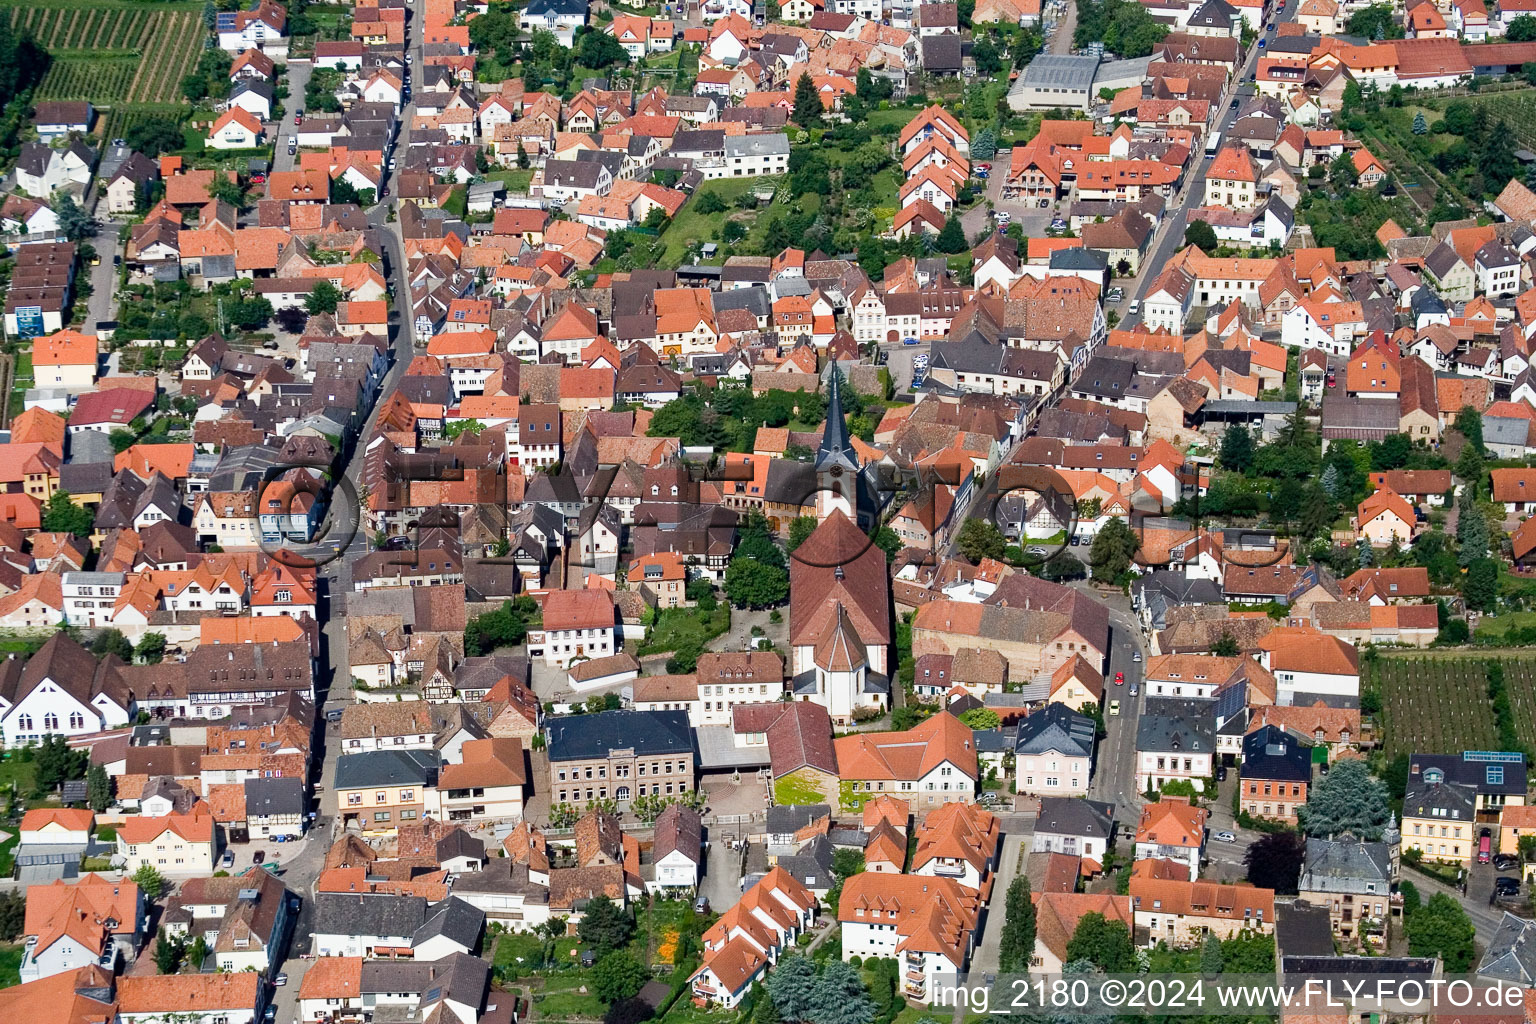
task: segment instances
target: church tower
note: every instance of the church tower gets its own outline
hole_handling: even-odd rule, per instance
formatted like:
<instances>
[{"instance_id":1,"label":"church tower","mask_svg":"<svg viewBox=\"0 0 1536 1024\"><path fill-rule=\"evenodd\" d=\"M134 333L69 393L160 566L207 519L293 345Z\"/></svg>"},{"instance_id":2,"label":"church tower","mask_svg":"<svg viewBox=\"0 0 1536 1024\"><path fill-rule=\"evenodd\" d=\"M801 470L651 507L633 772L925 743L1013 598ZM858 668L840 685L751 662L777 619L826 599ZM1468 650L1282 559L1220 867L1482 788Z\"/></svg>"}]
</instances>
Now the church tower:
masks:
<instances>
[{"instance_id":1,"label":"church tower","mask_svg":"<svg viewBox=\"0 0 1536 1024\"><path fill-rule=\"evenodd\" d=\"M842 404L840 378L835 359L832 366L824 432L814 465L818 489L816 496L816 514L818 521L825 521L834 509L838 509L851 519L859 522L858 510L860 491L864 486L857 457L850 440Z\"/></svg>"}]
</instances>

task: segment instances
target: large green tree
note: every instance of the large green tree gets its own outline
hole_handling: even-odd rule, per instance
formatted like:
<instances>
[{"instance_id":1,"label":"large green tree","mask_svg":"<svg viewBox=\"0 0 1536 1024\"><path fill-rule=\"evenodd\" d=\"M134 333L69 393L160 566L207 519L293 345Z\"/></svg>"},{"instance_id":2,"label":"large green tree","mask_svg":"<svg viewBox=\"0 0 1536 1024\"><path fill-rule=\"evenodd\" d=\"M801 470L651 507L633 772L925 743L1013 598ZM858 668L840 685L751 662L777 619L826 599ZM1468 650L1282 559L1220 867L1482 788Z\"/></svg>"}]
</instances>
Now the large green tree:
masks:
<instances>
[{"instance_id":1,"label":"large green tree","mask_svg":"<svg viewBox=\"0 0 1536 1024\"><path fill-rule=\"evenodd\" d=\"M789 591L788 574L784 568L756 559L739 555L732 560L725 573L724 590L731 604L740 608L763 608L780 604L787 598Z\"/></svg>"},{"instance_id":2,"label":"large green tree","mask_svg":"<svg viewBox=\"0 0 1536 1024\"><path fill-rule=\"evenodd\" d=\"M1091 573L1094 580L1102 582L1113 582L1129 570L1136 552L1139 548L1139 539L1133 530L1120 518L1110 518L1096 535L1090 548Z\"/></svg>"},{"instance_id":3,"label":"large green tree","mask_svg":"<svg viewBox=\"0 0 1536 1024\"><path fill-rule=\"evenodd\" d=\"M1252 433L1243 425L1234 423L1228 425L1223 433L1219 453L1219 460L1222 468L1241 473L1247 471L1253 464L1255 449Z\"/></svg>"},{"instance_id":4,"label":"large green tree","mask_svg":"<svg viewBox=\"0 0 1536 1024\"><path fill-rule=\"evenodd\" d=\"M1008 888L1006 895L1003 926L999 949L999 969L1005 973L1023 973L1027 971L1034 951L1036 932L1036 916L1028 879L1022 874L1018 874Z\"/></svg>"},{"instance_id":5,"label":"large green tree","mask_svg":"<svg viewBox=\"0 0 1536 1024\"><path fill-rule=\"evenodd\" d=\"M794 92L793 119L795 123L807 128L820 124L824 114L824 105L811 77L807 72L802 72L797 81Z\"/></svg>"},{"instance_id":6,"label":"large green tree","mask_svg":"<svg viewBox=\"0 0 1536 1024\"><path fill-rule=\"evenodd\" d=\"M57 490L45 503L42 523L45 531L68 533L78 537L87 537L92 533L94 517L89 509L73 502L67 491Z\"/></svg>"},{"instance_id":7,"label":"large green tree","mask_svg":"<svg viewBox=\"0 0 1536 1024\"><path fill-rule=\"evenodd\" d=\"M1092 962L1096 968L1107 973L1121 973L1134 969L1135 951L1131 936L1124 921L1106 919L1102 913L1091 912L1081 917L1067 948L1067 959L1072 960L1086 960Z\"/></svg>"},{"instance_id":8,"label":"large green tree","mask_svg":"<svg viewBox=\"0 0 1536 1024\"><path fill-rule=\"evenodd\" d=\"M1408 939L1409 953L1414 956L1441 956L1446 973L1457 974L1470 970L1475 962L1475 929L1464 909L1450 896L1442 892L1437 892L1405 921L1404 928Z\"/></svg>"},{"instance_id":9,"label":"large green tree","mask_svg":"<svg viewBox=\"0 0 1536 1024\"><path fill-rule=\"evenodd\" d=\"M815 1006L817 977L815 964L807 957L797 954L790 954L783 957L774 970L769 973L766 987L782 1021L797 1022L809 1020Z\"/></svg>"},{"instance_id":10,"label":"large green tree","mask_svg":"<svg viewBox=\"0 0 1536 1024\"><path fill-rule=\"evenodd\" d=\"M870 1024L874 1016L874 1004L857 969L841 959L829 959L824 964L813 990L814 1007L809 1019L815 1024Z\"/></svg>"},{"instance_id":11,"label":"large green tree","mask_svg":"<svg viewBox=\"0 0 1536 1024\"><path fill-rule=\"evenodd\" d=\"M590 900L578 928L578 934L582 942L591 948L600 959L614 950L622 948L629 940L633 930L633 923L627 911L604 895L600 895Z\"/></svg>"},{"instance_id":12,"label":"large green tree","mask_svg":"<svg viewBox=\"0 0 1536 1024\"><path fill-rule=\"evenodd\" d=\"M1281 894L1295 894L1305 855L1305 840L1299 833L1288 830L1264 835L1250 846L1245 856L1245 862L1248 881L1255 886L1272 889Z\"/></svg>"},{"instance_id":13,"label":"large green tree","mask_svg":"<svg viewBox=\"0 0 1536 1024\"><path fill-rule=\"evenodd\" d=\"M613 1004L637 995L646 983L646 970L630 953L620 950L615 950L599 959L593 969L593 990L599 999L608 1004Z\"/></svg>"},{"instance_id":14,"label":"large green tree","mask_svg":"<svg viewBox=\"0 0 1536 1024\"><path fill-rule=\"evenodd\" d=\"M978 563L984 558L1001 559L1007 546L1004 538L996 526L986 519L970 518L963 523L957 539L957 546L961 554L971 562Z\"/></svg>"},{"instance_id":15,"label":"large green tree","mask_svg":"<svg viewBox=\"0 0 1536 1024\"><path fill-rule=\"evenodd\" d=\"M1342 836L1347 833L1372 841L1379 839L1382 831L1393 820L1385 785L1371 776L1364 761L1357 759L1344 759L1336 763L1328 775L1311 786L1307 801L1297 812L1306 834L1315 837Z\"/></svg>"}]
</instances>

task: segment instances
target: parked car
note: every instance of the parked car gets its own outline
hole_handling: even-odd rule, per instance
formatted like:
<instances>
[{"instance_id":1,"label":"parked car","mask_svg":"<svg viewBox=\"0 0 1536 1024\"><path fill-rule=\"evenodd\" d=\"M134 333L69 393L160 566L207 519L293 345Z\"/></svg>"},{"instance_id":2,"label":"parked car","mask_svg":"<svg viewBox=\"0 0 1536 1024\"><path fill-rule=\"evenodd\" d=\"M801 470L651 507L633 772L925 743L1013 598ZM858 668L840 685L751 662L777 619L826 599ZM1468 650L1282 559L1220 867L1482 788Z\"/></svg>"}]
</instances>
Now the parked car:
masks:
<instances>
[{"instance_id":1,"label":"parked car","mask_svg":"<svg viewBox=\"0 0 1536 1024\"><path fill-rule=\"evenodd\" d=\"M233 866L235 858L233 849L226 849L220 861L222 867L227 869Z\"/></svg>"},{"instance_id":2,"label":"parked car","mask_svg":"<svg viewBox=\"0 0 1536 1024\"><path fill-rule=\"evenodd\" d=\"M273 985L276 987L282 987L286 985L288 981L288 975L284 972L280 972L273 978Z\"/></svg>"},{"instance_id":3,"label":"parked car","mask_svg":"<svg viewBox=\"0 0 1536 1024\"><path fill-rule=\"evenodd\" d=\"M297 126L302 124L304 113L302 109L295 111L294 120L294 124Z\"/></svg>"},{"instance_id":4,"label":"parked car","mask_svg":"<svg viewBox=\"0 0 1536 1024\"><path fill-rule=\"evenodd\" d=\"M1236 837L1233 832L1223 830L1213 834L1212 838L1216 841L1226 843L1236 843Z\"/></svg>"},{"instance_id":5,"label":"parked car","mask_svg":"<svg viewBox=\"0 0 1536 1024\"><path fill-rule=\"evenodd\" d=\"M1114 680L1114 685L1123 685L1125 681L1124 671L1117 671Z\"/></svg>"},{"instance_id":6,"label":"parked car","mask_svg":"<svg viewBox=\"0 0 1536 1024\"><path fill-rule=\"evenodd\" d=\"M264 850L256 850L252 856L252 864L259 865L263 863L266 855Z\"/></svg>"},{"instance_id":7,"label":"parked car","mask_svg":"<svg viewBox=\"0 0 1536 1024\"><path fill-rule=\"evenodd\" d=\"M914 346L919 344L919 339L915 337L904 337L902 344L905 346Z\"/></svg>"},{"instance_id":8,"label":"parked car","mask_svg":"<svg viewBox=\"0 0 1536 1024\"><path fill-rule=\"evenodd\" d=\"M707 914L709 911L709 901L707 897L701 895L694 901L694 911L698 914Z\"/></svg>"},{"instance_id":9,"label":"parked car","mask_svg":"<svg viewBox=\"0 0 1536 1024\"><path fill-rule=\"evenodd\" d=\"M1128 314L1132 316L1139 314L1140 306L1140 299L1133 299L1128 309Z\"/></svg>"},{"instance_id":10,"label":"parked car","mask_svg":"<svg viewBox=\"0 0 1536 1024\"><path fill-rule=\"evenodd\" d=\"M992 169L992 164L988 162L980 162L976 164L976 168L980 170L989 171Z\"/></svg>"},{"instance_id":11,"label":"parked car","mask_svg":"<svg viewBox=\"0 0 1536 1024\"><path fill-rule=\"evenodd\" d=\"M127 146L125 138L116 138L112 140L112 145L115 147L123 147Z\"/></svg>"},{"instance_id":12,"label":"parked car","mask_svg":"<svg viewBox=\"0 0 1536 1024\"><path fill-rule=\"evenodd\" d=\"M583 967L590 967L595 965L597 959L595 951L589 948L580 950L580 962Z\"/></svg>"},{"instance_id":13,"label":"parked car","mask_svg":"<svg viewBox=\"0 0 1536 1024\"><path fill-rule=\"evenodd\" d=\"M1050 224L1050 230L1060 231L1067 229L1067 222L1064 218L1057 217L1052 220Z\"/></svg>"},{"instance_id":14,"label":"parked car","mask_svg":"<svg viewBox=\"0 0 1536 1024\"><path fill-rule=\"evenodd\" d=\"M264 1024L275 1024L276 1014L276 1008L275 1004L269 1004L266 1008L263 1017Z\"/></svg>"},{"instance_id":15,"label":"parked car","mask_svg":"<svg viewBox=\"0 0 1536 1024\"><path fill-rule=\"evenodd\" d=\"M977 170L973 173L973 177L979 180L989 180L990 172L983 170Z\"/></svg>"},{"instance_id":16,"label":"parked car","mask_svg":"<svg viewBox=\"0 0 1536 1024\"><path fill-rule=\"evenodd\" d=\"M1139 685L1135 683L1132 683L1129 688L1128 692L1130 696L1134 697L1139 694Z\"/></svg>"},{"instance_id":17,"label":"parked car","mask_svg":"<svg viewBox=\"0 0 1536 1024\"><path fill-rule=\"evenodd\" d=\"M1501 853L1494 856L1492 862L1496 869L1505 871L1515 869L1519 863L1518 857L1508 854Z\"/></svg>"},{"instance_id":18,"label":"parked car","mask_svg":"<svg viewBox=\"0 0 1536 1024\"><path fill-rule=\"evenodd\" d=\"M1120 702L1117 700L1112 700L1109 706L1108 713L1111 716L1118 716L1120 713Z\"/></svg>"},{"instance_id":19,"label":"parked car","mask_svg":"<svg viewBox=\"0 0 1536 1024\"><path fill-rule=\"evenodd\" d=\"M1143 658L1141 651L1138 648L1133 654L1133 662L1138 663L1142 662Z\"/></svg>"},{"instance_id":20,"label":"parked car","mask_svg":"<svg viewBox=\"0 0 1536 1024\"><path fill-rule=\"evenodd\" d=\"M1225 766L1218 766L1216 770L1217 782L1225 781L1227 777L1228 771Z\"/></svg>"},{"instance_id":21,"label":"parked car","mask_svg":"<svg viewBox=\"0 0 1536 1024\"><path fill-rule=\"evenodd\" d=\"M1110 302L1118 302L1122 300L1124 296L1123 289L1117 285L1109 289L1106 295L1106 300Z\"/></svg>"},{"instance_id":22,"label":"parked car","mask_svg":"<svg viewBox=\"0 0 1536 1024\"><path fill-rule=\"evenodd\" d=\"M325 717L328 722L338 722L343 718L344 708L334 708L327 711Z\"/></svg>"},{"instance_id":23,"label":"parked car","mask_svg":"<svg viewBox=\"0 0 1536 1024\"><path fill-rule=\"evenodd\" d=\"M1521 882L1518 878L1510 876L1500 876L1495 878L1494 891L1499 896L1516 896L1519 892Z\"/></svg>"}]
</instances>

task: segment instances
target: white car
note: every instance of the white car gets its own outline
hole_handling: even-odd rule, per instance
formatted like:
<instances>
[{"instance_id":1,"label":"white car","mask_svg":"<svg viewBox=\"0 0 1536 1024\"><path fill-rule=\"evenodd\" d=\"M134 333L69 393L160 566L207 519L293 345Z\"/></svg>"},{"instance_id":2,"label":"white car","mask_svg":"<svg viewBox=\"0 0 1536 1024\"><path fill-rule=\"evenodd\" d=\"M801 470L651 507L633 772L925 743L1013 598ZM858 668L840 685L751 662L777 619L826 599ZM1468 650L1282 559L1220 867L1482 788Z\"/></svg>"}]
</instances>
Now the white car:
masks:
<instances>
[{"instance_id":1,"label":"white car","mask_svg":"<svg viewBox=\"0 0 1536 1024\"><path fill-rule=\"evenodd\" d=\"M1230 831L1218 831L1211 836L1216 841L1224 843L1234 843L1237 841L1234 833Z\"/></svg>"},{"instance_id":2,"label":"white car","mask_svg":"<svg viewBox=\"0 0 1536 1024\"><path fill-rule=\"evenodd\" d=\"M1111 716L1118 716L1120 713L1120 701L1114 700L1109 703L1108 714Z\"/></svg>"}]
</instances>

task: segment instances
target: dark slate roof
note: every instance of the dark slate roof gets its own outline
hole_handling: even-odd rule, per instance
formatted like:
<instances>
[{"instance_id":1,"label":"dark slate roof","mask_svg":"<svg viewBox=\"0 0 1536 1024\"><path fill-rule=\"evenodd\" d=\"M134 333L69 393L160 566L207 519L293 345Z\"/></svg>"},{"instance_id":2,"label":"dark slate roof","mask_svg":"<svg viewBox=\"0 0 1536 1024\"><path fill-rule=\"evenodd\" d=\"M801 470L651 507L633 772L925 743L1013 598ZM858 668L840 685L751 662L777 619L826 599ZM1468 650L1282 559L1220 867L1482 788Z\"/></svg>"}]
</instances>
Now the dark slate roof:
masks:
<instances>
[{"instance_id":1,"label":"dark slate roof","mask_svg":"<svg viewBox=\"0 0 1536 1024\"><path fill-rule=\"evenodd\" d=\"M1536 985L1536 922L1522 919L1506 911L1494 936L1475 972L1482 978L1501 980L1525 987Z\"/></svg>"},{"instance_id":2,"label":"dark slate roof","mask_svg":"<svg viewBox=\"0 0 1536 1024\"><path fill-rule=\"evenodd\" d=\"M1527 768L1524 758L1502 753L1498 759L1483 757L1484 752L1466 752L1462 754L1413 754L1410 765L1410 781L1423 777L1425 771L1438 770L1445 781L1473 786L1481 794L1525 795L1527 787Z\"/></svg>"},{"instance_id":3,"label":"dark slate roof","mask_svg":"<svg viewBox=\"0 0 1536 1024\"><path fill-rule=\"evenodd\" d=\"M338 790L392 786L400 784L435 785L440 761L435 752L427 750L382 750L343 755L336 760L334 788Z\"/></svg>"},{"instance_id":4,"label":"dark slate roof","mask_svg":"<svg viewBox=\"0 0 1536 1024\"><path fill-rule=\"evenodd\" d=\"M1147 699L1137 727L1136 750L1141 751L1196 753L1212 753L1214 749L1214 705L1211 701L1152 697Z\"/></svg>"},{"instance_id":5,"label":"dark slate roof","mask_svg":"<svg viewBox=\"0 0 1536 1024\"><path fill-rule=\"evenodd\" d=\"M1055 751L1065 756L1092 757L1096 728L1092 720L1060 703L1050 702L1045 708L1032 714L1019 723L1015 748L1016 754L1036 754Z\"/></svg>"},{"instance_id":6,"label":"dark slate roof","mask_svg":"<svg viewBox=\"0 0 1536 1024\"><path fill-rule=\"evenodd\" d=\"M1241 777L1284 782L1308 782L1311 777L1311 748L1277 726L1266 725L1246 736L1243 741L1242 766Z\"/></svg>"},{"instance_id":7,"label":"dark slate roof","mask_svg":"<svg viewBox=\"0 0 1536 1024\"><path fill-rule=\"evenodd\" d=\"M282 778L252 778L245 781L245 800L247 817L279 815L303 815L306 806L303 781L297 778L286 777Z\"/></svg>"},{"instance_id":8,"label":"dark slate roof","mask_svg":"<svg viewBox=\"0 0 1536 1024\"><path fill-rule=\"evenodd\" d=\"M822 817L830 817L832 808L827 804L812 804L810 805L778 805L768 808L765 831L769 834L791 834Z\"/></svg>"},{"instance_id":9,"label":"dark slate roof","mask_svg":"<svg viewBox=\"0 0 1536 1024\"><path fill-rule=\"evenodd\" d=\"M632 748L637 756L689 753L693 752L693 738L686 711L626 711L622 710L557 718L549 724L549 760L554 761L580 760L607 757L610 750Z\"/></svg>"},{"instance_id":10,"label":"dark slate roof","mask_svg":"<svg viewBox=\"0 0 1536 1024\"><path fill-rule=\"evenodd\" d=\"M1035 825L1035 832L1109 839L1113 828L1113 805L1107 802L1065 797L1042 797Z\"/></svg>"}]
</instances>

